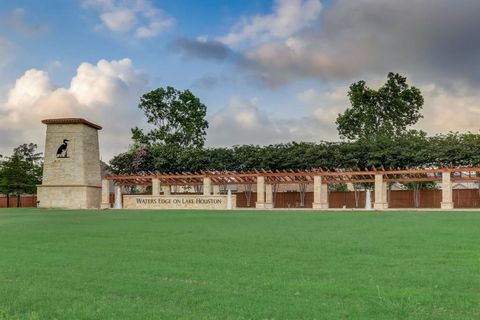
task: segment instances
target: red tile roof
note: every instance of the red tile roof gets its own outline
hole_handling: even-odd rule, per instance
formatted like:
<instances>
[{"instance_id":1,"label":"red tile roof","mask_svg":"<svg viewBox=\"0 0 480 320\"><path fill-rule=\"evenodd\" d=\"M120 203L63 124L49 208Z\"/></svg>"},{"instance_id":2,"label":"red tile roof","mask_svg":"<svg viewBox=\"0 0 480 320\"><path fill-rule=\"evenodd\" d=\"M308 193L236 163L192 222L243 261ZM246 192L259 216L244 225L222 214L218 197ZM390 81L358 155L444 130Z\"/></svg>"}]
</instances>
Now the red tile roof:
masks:
<instances>
[{"instance_id":1,"label":"red tile roof","mask_svg":"<svg viewBox=\"0 0 480 320\"><path fill-rule=\"evenodd\" d=\"M82 118L60 118L56 119L48 119L42 120L42 123L45 124L83 124L89 126L98 130L102 130L102 127L86 120Z\"/></svg>"}]
</instances>

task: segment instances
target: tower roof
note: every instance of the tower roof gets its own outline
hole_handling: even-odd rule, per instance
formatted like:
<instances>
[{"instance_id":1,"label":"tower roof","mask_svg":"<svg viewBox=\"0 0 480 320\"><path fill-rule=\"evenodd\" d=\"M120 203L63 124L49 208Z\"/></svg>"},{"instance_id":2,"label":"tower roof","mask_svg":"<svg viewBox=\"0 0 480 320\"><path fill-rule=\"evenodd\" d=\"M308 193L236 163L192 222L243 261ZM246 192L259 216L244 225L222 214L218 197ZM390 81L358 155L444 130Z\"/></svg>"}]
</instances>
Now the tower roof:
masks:
<instances>
[{"instance_id":1,"label":"tower roof","mask_svg":"<svg viewBox=\"0 0 480 320\"><path fill-rule=\"evenodd\" d=\"M88 121L82 118L59 118L55 119L48 119L42 120L42 123L45 124L83 124L91 127L95 129L100 130L102 129L102 127L98 125Z\"/></svg>"}]
</instances>

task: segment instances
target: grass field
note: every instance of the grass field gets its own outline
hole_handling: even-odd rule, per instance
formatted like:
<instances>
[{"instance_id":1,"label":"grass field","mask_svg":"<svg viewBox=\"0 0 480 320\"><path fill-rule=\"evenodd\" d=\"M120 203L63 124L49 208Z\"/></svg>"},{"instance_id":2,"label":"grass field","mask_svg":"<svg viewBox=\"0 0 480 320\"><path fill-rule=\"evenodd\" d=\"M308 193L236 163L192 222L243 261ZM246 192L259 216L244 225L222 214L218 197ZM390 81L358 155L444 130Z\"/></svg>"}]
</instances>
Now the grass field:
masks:
<instances>
[{"instance_id":1,"label":"grass field","mask_svg":"<svg viewBox=\"0 0 480 320\"><path fill-rule=\"evenodd\" d=\"M254 212L250 211L223 212L79 211L52 211L32 209L1 209L0 214L0 319L480 319L480 213L411 213L407 212L363 213Z\"/></svg>"}]
</instances>

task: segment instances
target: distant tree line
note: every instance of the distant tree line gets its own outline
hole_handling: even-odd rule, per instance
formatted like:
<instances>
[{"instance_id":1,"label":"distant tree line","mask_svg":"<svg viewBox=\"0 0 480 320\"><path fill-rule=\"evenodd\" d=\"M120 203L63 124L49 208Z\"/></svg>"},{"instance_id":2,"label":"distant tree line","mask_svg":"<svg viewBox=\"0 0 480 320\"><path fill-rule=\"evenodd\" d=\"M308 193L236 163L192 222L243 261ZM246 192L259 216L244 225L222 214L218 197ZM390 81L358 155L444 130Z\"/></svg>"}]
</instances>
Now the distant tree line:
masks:
<instances>
[{"instance_id":1,"label":"distant tree line","mask_svg":"<svg viewBox=\"0 0 480 320\"><path fill-rule=\"evenodd\" d=\"M157 89L141 97L139 106L145 113L148 123L155 127L152 131L145 133L137 128L132 129L132 146L129 150L114 157L110 162L110 168L114 173L121 174L159 171L164 172L235 171L268 170L305 170L315 168L322 168L326 170L341 169L363 170L383 166L390 169L441 166L471 166L480 164L480 135L469 133L452 133L427 137L425 132L408 129L422 117L421 112L424 101L419 89L408 85L405 77L389 72L385 85L376 90L369 88L363 80L351 85L348 94L351 106L338 116L336 122L341 141L337 142L320 141L316 143L296 142L264 146L252 145L241 145L224 148L204 148L205 134L208 124L205 119L206 107L189 91L178 91L170 87Z\"/></svg>"},{"instance_id":2,"label":"distant tree line","mask_svg":"<svg viewBox=\"0 0 480 320\"><path fill-rule=\"evenodd\" d=\"M300 143L295 142L265 146L243 145L224 148L189 148L160 145L154 145L135 148L114 157L110 162L110 168L114 173L121 174L158 171L163 172L235 171L270 170L305 170L315 168L322 168L326 170L341 169L363 170L383 166L390 169L401 169L421 167L427 168L434 166L474 166L480 164L480 135L469 133L464 134L452 133L428 137L425 133L417 131L410 131L401 135L376 137L376 139L338 142Z\"/></svg>"}]
</instances>

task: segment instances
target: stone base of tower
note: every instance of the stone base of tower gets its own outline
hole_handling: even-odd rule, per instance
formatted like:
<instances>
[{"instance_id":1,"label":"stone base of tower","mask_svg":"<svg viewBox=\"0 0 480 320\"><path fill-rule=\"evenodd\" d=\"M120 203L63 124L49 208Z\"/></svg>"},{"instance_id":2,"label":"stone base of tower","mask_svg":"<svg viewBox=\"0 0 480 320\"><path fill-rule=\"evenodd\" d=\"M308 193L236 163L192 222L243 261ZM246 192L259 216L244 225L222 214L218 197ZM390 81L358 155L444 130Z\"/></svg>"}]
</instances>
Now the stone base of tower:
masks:
<instances>
[{"instance_id":1,"label":"stone base of tower","mask_svg":"<svg viewBox=\"0 0 480 320\"><path fill-rule=\"evenodd\" d=\"M101 198L101 187L97 186L57 186L41 185L37 187L37 193L38 207L43 208L55 208L78 209L96 209L100 208Z\"/></svg>"}]
</instances>

